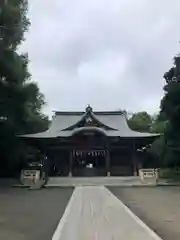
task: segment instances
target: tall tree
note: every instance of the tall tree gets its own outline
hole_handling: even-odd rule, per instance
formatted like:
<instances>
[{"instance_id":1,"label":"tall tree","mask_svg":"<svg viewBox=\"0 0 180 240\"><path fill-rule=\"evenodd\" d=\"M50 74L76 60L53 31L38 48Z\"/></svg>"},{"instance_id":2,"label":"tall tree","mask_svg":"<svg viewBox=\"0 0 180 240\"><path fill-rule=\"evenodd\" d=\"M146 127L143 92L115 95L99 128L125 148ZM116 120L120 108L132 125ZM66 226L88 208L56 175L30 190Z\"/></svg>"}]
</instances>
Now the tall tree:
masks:
<instances>
[{"instance_id":1,"label":"tall tree","mask_svg":"<svg viewBox=\"0 0 180 240\"><path fill-rule=\"evenodd\" d=\"M42 107L44 104L44 98L39 89L36 83L31 81L31 76L28 71L28 58L27 54L18 54L17 49L20 44L24 41L24 34L27 30L29 25L29 21L27 18L27 12L28 0L2 0L0 7L0 80L0 154L1 164L4 165L11 166L15 159L19 157L19 153L20 149L18 140L15 134L34 132L45 130L48 124L48 120L41 112Z\"/></svg>"},{"instance_id":2,"label":"tall tree","mask_svg":"<svg viewBox=\"0 0 180 240\"><path fill-rule=\"evenodd\" d=\"M161 119L159 113L158 115L156 114L152 116L152 123L150 127L150 132L153 133L160 133L164 134L166 127L166 126L168 122L168 121Z\"/></svg>"},{"instance_id":3,"label":"tall tree","mask_svg":"<svg viewBox=\"0 0 180 240\"><path fill-rule=\"evenodd\" d=\"M159 117L157 114L151 115L146 112L137 112L139 113L134 113L130 119L128 121L130 128L137 131L142 132L161 133L163 134L165 130L167 122ZM161 137L156 139L149 148L146 149L146 153L144 156L143 163L145 167L150 167L155 166L153 167L158 167L163 165L162 156L163 158L164 146L164 136L162 135Z\"/></svg>"},{"instance_id":4,"label":"tall tree","mask_svg":"<svg viewBox=\"0 0 180 240\"><path fill-rule=\"evenodd\" d=\"M180 55L178 55L174 57L174 65L169 71L164 74L165 84L164 88L165 94L161 102L161 109L160 116L161 118L166 120L167 121L167 125L165 133L166 147L165 161L166 161L169 166L173 166L180 165L180 140L179 142L180 136L180 83Z\"/></svg>"}]
</instances>

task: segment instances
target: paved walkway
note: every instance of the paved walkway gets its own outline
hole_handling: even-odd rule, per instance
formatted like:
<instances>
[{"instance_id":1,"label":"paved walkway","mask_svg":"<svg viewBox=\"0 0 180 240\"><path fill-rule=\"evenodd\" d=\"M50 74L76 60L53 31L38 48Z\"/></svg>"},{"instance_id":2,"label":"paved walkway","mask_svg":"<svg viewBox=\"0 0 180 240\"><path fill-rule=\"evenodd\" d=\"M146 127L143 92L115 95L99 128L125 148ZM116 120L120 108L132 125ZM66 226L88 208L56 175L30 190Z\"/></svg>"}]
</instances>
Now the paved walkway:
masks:
<instances>
[{"instance_id":1,"label":"paved walkway","mask_svg":"<svg viewBox=\"0 0 180 240\"><path fill-rule=\"evenodd\" d=\"M152 231L139 219L119 200L106 188L102 186L94 186L88 187L76 187L67 207L65 212L56 230L52 239L55 240L121 240L160 240L160 238Z\"/></svg>"}]
</instances>

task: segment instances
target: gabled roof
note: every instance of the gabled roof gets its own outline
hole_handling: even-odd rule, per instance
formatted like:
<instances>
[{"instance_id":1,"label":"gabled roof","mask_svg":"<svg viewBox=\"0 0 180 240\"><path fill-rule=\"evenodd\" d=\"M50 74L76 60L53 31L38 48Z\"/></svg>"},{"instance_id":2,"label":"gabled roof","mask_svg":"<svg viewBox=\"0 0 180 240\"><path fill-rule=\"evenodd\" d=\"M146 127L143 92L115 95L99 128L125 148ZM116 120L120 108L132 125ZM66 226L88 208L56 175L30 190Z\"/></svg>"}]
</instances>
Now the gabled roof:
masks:
<instances>
[{"instance_id":1,"label":"gabled roof","mask_svg":"<svg viewBox=\"0 0 180 240\"><path fill-rule=\"evenodd\" d=\"M95 113L89 105L84 112L55 112L55 116L53 117L52 122L50 127L47 131L40 133L23 135L22 137L33 138L50 138L65 137L69 137L77 133L79 128L89 131L93 130L93 126L82 126L80 127L77 125L88 118L90 118L99 125L99 129L103 131L104 134L110 137L122 137L127 138L152 137L157 136L157 134L145 133L136 132L131 130L128 125L125 112L121 111L111 111L105 112L95 111Z\"/></svg>"}]
</instances>

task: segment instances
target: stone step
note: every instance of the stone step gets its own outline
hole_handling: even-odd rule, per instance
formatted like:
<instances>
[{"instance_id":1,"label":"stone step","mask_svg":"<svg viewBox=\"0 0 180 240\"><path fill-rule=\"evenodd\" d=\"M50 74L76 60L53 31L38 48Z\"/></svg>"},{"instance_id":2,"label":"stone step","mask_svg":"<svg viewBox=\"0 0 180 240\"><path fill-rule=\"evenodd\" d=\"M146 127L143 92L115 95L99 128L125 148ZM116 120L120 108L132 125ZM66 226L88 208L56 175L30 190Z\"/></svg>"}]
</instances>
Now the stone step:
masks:
<instances>
[{"instance_id":1,"label":"stone step","mask_svg":"<svg viewBox=\"0 0 180 240\"><path fill-rule=\"evenodd\" d=\"M47 184L45 185L46 187L61 186L89 186L93 185L100 186L121 186L128 185L126 186L137 185L142 185L141 181L140 181L139 177L50 177L48 180Z\"/></svg>"}]
</instances>

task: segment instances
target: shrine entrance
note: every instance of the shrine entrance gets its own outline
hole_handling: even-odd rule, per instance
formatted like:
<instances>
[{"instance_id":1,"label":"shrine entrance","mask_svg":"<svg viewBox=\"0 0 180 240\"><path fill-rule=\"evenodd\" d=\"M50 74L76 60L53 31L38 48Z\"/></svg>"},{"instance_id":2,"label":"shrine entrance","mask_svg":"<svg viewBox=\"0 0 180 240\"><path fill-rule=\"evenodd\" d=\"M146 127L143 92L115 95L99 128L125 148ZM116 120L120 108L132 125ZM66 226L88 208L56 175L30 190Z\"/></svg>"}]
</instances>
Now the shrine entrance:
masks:
<instances>
[{"instance_id":1,"label":"shrine entrance","mask_svg":"<svg viewBox=\"0 0 180 240\"><path fill-rule=\"evenodd\" d=\"M108 153L106 150L79 150L75 151L75 149L72 154L73 158L73 167L72 174L75 176L105 176L107 175L106 168L106 160Z\"/></svg>"},{"instance_id":2,"label":"shrine entrance","mask_svg":"<svg viewBox=\"0 0 180 240\"><path fill-rule=\"evenodd\" d=\"M71 150L70 159L70 170L72 176L107 176L108 169L109 163L109 153L107 145L107 140L106 136L102 130L101 132L98 128L92 127L89 127L85 128L81 128L80 131L76 132L73 136L72 140L74 148Z\"/></svg>"}]
</instances>

